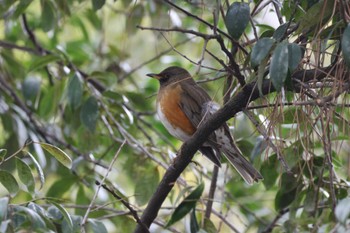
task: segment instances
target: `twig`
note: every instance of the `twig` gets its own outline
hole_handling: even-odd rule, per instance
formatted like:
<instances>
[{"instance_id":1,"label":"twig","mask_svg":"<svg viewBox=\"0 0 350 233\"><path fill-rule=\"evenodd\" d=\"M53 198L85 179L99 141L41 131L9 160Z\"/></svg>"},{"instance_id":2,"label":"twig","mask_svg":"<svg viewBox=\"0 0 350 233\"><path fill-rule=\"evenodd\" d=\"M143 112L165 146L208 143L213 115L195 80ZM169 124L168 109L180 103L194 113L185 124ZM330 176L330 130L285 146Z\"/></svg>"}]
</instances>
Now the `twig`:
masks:
<instances>
[{"instance_id":1,"label":"twig","mask_svg":"<svg viewBox=\"0 0 350 233\"><path fill-rule=\"evenodd\" d=\"M138 215L136 210L133 209L129 203L122 198L113 190L109 188L106 184L102 184L98 181L95 181L96 185L100 186L110 193L113 196L125 206L130 212L138 224L141 224L142 227L145 232L149 232L148 228L142 223Z\"/></svg>"},{"instance_id":2,"label":"twig","mask_svg":"<svg viewBox=\"0 0 350 233\"><path fill-rule=\"evenodd\" d=\"M289 212L289 208L286 208L279 211L279 212L273 220L262 233L268 233L272 232L274 227L275 227L277 222L282 216L288 212Z\"/></svg>"},{"instance_id":3,"label":"twig","mask_svg":"<svg viewBox=\"0 0 350 233\"><path fill-rule=\"evenodd\" d=\"M99 191L101 187L101 185L99 185L94 195L86 212L82 220L81 225L81 232L84 233L85 231L85 225L87 221L88 217L89 214L95 201L97 198ZM106 173L103 178L101 182L103 184L112 168L118 156L126 142L126 140L124 140L124 141L120 146L114 156L112 161L111 161L110 165L107 170Z\"/></svg>"},{"instance_id":4,"label":"twig","mask_svg":"<svg viewBox=\"0 0 350 233\"><path fill-rule=\"evenodd\" d=\"M289 167L283 157L283 156L280 151L273 143L267 133L265 129L254 117L249 111L245 109L246 110L242 110L249 119L255 126L255 127L258 131L264 138L265 140L272 149L277 155L278 160L280 161L283 167L287 173L290 173L291 171Z\"/></svg>"},{"instance_id":5,"label":"twig","mask_svg":"<svg viewBox=\"0 0 350 233\"><path fill-rule=\"evenodd\" d=\"M142 63L135 67L125 74L118 79L118 82L122 82L123 81L132 74L144 66L152 62L157 60L157 59L173 50L173 48L172 47L164 51L159 53L159 54L148 60ZM192 39L190 38L188 38L172 46L175 48L186 43ZM136 26L142 30L145 30L140 26Z\"/></svg>"},{"instance_id":6,"label":"twig","mask_svg":"<svg viewBox=\"0 0 350 233\"><path fill-rule=\"evenodd\" d=\"M209 192L207 204L206 205L205 218L210 219L210 214L211 216L213 202L215 194L217 181L218 173L219 169L216 165L215 167L214 165L213 172L211 180L211 184Z\"/></svg>"}]
</instances>

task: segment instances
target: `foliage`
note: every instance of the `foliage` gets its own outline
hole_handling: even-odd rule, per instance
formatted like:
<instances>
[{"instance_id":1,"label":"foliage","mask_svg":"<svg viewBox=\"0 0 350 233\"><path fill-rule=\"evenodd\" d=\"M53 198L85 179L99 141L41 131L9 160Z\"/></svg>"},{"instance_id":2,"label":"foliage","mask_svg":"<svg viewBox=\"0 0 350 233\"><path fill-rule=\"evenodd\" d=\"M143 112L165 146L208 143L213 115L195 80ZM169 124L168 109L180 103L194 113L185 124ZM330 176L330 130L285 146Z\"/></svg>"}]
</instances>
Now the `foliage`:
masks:
<instances>
[{"instance_id":1,"label":"foliage","mask_svg":"<svg viewBox=\"0 0 350 233\"><path fill-rule=\"evenodd\" d=\"M158 86L155 80L148 79L144 74L159 72L172 64L186 68L217 102L222 104L244 92L249 84L257 87L260 94L229 122L238 145L264 177L262 182L249 187L227 163L219 171L215 196L209 190L213 181L212 164L198 154L177 181L152 226L151 231L183 232L188 229L192 232L310 232L349 231L349 120L350 16L350 6L347 0L249 1L175 1L143 0L135 1L67 0L53 1L5 0L0 2L0 180L0 213L1 231L12 232L24 230L42 232L133 232L147 204L181 144L169 135L155 116L155 96ZM206 207L213 201L213 208L210 219L205 218Z\"/></svg>"}]
</instances>

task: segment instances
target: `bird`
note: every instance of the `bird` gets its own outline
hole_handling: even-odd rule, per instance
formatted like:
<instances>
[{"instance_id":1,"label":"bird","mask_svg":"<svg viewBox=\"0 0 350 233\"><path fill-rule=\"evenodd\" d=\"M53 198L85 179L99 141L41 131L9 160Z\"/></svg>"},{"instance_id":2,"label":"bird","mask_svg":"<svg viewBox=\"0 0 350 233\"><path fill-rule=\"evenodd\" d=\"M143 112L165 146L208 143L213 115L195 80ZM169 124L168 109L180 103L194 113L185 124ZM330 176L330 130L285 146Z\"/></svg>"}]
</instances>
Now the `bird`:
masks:
<instances>
[{"instance_id":1,"label":"bird","mask_svg":"<svg viewBox=\"0 0 350 233\"><path fill-rule=\"evenodd\" d=\"M158 73L150 73L146 75L159 81L160 85L157 96L157 114L160 120L170 134L176 138L184 142L188 140L196 131L199 126L211 115L217 111L220 107L209 95L203 88L198 85L187 70L177 66L171 66ZM248 185L263 179L262 176L243 155L235 143L229 129L228 125L225 123L211 134L199 149L199 151L217 166L221 168L221 155L223 154L245 181Z\"/></svg>"}]
</instances>

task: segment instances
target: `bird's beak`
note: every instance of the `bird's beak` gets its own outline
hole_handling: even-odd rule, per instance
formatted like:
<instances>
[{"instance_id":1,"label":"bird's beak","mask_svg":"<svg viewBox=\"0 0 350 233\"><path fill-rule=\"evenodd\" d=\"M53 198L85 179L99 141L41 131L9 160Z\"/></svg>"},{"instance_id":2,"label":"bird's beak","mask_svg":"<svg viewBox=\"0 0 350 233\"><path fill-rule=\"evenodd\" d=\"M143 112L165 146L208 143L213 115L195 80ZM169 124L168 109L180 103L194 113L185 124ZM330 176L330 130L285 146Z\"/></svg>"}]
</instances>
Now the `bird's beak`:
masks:
<instances>
[{"instance_id":1,"label":"bird's beak","mask_svg":"<svg viewBox=\"0 0 350 233\"><path fill-rule=\"evenodd\" d=\"M159 74L151 73L147 74L145 74L149 77L154 78L158 80L160 79L160 78Z\"/></svg>"}]
</instances>

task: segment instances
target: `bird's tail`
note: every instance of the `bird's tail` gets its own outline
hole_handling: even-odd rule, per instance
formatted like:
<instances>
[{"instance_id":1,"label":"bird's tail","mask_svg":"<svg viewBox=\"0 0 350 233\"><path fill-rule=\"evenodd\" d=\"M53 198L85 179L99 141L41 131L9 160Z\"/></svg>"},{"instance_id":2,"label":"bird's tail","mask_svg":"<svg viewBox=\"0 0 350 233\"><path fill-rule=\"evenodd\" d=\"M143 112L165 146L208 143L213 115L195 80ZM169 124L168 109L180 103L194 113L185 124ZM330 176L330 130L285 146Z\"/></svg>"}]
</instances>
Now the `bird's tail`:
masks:
<instances>
[{"instance_id":1,"label":"bird's tail","mask_svg":"<svg viewBox=\"0 0 350 233\"><path fill-rule=\"evenodd\" d=\"M225 147L222 148L222 151L227 160L228 160L241 176L245 181L246 183L251 184L254 182L258 182L258 181L263 179L262 175L257 171L247 159L240 153L239 149L235 146L229 148Z\"/></svg>"}]
</instances>

